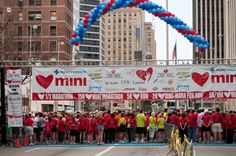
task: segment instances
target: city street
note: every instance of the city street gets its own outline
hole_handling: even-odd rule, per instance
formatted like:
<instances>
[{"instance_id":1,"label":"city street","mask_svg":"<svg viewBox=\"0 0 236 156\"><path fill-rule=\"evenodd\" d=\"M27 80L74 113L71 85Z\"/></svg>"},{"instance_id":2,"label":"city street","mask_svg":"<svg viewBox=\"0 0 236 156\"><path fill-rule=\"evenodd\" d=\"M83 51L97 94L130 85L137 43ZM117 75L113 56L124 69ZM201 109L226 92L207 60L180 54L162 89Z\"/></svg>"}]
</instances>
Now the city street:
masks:
<instances>
[{"instance_id":1,"label":"city street","mask_svg":"<svg viewBox=\"0 0 236 156\"><path fill-rule=\"evenodd\" d=\"M147 144L143 145L120 145L116 144L114 145L105 145L101 146L91 145L90 146L84 145L85 146L77 145L60 145L38 146L26 148L19 148L21 149L13 148L0 148L1 156L39 156L43 155L44 156L166 156L168 152L168 148L167 146L159 145L160 144L152 145ZM194 147L195 152L197 156L234 156L236 151L236 146L234 145L218 145L214 146L210 145L204 146L200 145Z\"/></svg>"}]
</instances>

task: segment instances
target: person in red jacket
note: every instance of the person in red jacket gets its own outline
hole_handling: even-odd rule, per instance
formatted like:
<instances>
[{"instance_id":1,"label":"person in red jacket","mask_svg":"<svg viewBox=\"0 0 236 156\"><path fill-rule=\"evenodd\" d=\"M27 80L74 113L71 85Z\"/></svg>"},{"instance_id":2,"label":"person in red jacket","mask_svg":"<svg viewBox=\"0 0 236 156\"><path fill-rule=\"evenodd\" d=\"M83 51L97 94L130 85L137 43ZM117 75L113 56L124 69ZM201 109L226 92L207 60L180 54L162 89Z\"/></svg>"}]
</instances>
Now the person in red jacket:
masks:
<instances>
[{"instance_id":1,"label":"person in red jacket","mask_svg":"<svg viewBox=\"0 0 236 156\"><path fill-rule=\"evenodd\" d=\"M203 143L210 143L210 134L211 130L212 118L209 113L208 110L207 113L206 111L202 117L202 122L203 126L202 124L203 138Z\"/></svg>"},{"instance_id":2,"label":"person in red jacket","mask_svg":"<svg viewBox=\"0 0 236 156\"><path fill-rule=\"evenodd\" d=\"M222 133L223 131L221 121L222 123L223 118L222 114L220 112L220 108L216 108L216 112L212 115L212 119L213 123L212 126L212 130L214 138L214 142L218 141L217 140L217 136L218 134L218 139L221 144L222 142Z\"/></svg>"},{"instance_id":3,"label":"person in red jacket","mask_svg":"<svg viewBox=\"0 0 236 156\"><path fill-rule=\"evenodd\" d=\"M236 122L234 116L235 115L231 112L226 121L227 136L227 142L228 144L232 144L234 140L234 130L236 127Z\"/></svg>"},{"instance_id":4,"label":"person in red jacket","mask_svg":"<svg viewBox=\"0 0 236 156\"><path fill-rule=\"evenodd\" d=\"M66 126L65 121L61 120L64 118L61 116L60 115L58 122L58 130L57 128L58 132L58 139L59 143L63 143L64 141L64 137L66 129Z\"/></svg>"},{"instance_id":5,"label":"person in red jacket","mask_svg":"<svg viewBox=\"0 0 236 156\"><path fill-rule=\"evenodd\" d=\"M105 138L104 142L107 143L109 140L109 126L108 122L111 118L111 116L110 111L106 111L108 112L104 115L104 123L105 121L104 129L104 133L105 135L104 140Z\"/></svg>"},{"instance_id":6,"label":"person in red jacket","mask_svg":"<svg viewBox=\"0 0 236 156\"><path fill-rule=\"evenodd\" d=\"M93 143L93 136L94 132L93 123L93 115L90 115L90 118L87 119L89 119L88 123L87 134L88 138L88 142L89 144Z\"/></svg>"},{"instance_id":7,"label":"person in red jacket","mask_svg":"<svg viewBox=\"0 0 236 156\"><path fill-rule=\"evenodd\" d=\"M183 143L184 139L184 134L187 138L188 137L188 133L189 121L185 113L182 113L182 114L179 120L179 128L180 126L179 131L180 136L181 140L181 143Z\"/></svg>"}]
</instances>

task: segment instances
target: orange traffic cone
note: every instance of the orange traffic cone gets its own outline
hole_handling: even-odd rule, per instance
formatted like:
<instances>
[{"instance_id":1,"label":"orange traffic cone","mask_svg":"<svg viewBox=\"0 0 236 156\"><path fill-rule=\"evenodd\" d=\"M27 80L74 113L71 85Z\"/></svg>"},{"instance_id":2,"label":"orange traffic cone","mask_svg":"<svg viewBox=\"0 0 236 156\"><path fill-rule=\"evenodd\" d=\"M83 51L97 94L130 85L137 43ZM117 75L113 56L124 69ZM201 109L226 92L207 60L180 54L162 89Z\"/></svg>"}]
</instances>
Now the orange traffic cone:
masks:
<instances>
[{"instance_id":1,"label":"orange traffic cone","mask_svg":"<svg viewBox=\"0 0 236 156\"><path fill-rule=\"evenodd\" d=\"M28 145L28 139L26 138L24 138L24 147L27 147Z\"/></svg>"},{"instance_id":2,"label":"orange traffic cone","mask_svg":"<svg viewBox=\"0 0 236 156\"><path fill-rule=\"evenodd\" d=\"M21 147L20 140L21 139L16 139L15 146L16 148L20 148Z\"/></svg>"}]
</instances>

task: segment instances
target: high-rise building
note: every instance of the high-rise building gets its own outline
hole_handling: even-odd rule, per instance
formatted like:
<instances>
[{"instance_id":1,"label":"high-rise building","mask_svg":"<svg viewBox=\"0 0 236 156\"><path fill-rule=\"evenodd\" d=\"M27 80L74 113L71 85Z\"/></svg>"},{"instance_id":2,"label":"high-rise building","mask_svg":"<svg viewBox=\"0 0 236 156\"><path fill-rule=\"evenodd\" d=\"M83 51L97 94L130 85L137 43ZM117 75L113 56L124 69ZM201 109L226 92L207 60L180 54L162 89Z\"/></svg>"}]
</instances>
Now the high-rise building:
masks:
<instances>
[{"instance_id":1,"label":"high-rise building","mask_svg":"<svg viewBox=\"0 0 236 156\"><path fill-rule=\"evenodd\" d=\"M236 51L235 53L236 45L236 1L234 0L226 0L224 1L225 11L225 17L224 15L225 21L225 26L224 24L225 30L225 36L224 40L225 40L225 58L230 59L236 59Z\"/></svg>"},{"instance_id":2,"label":"high-rise building","mask_svg":"<svg viewBox=\"0 0 236 156\"><path fill-rule=\"evenodd\" d=\"M109 13L105 15L105 38L106 42L105 47L105 60L110 61L130 61L135 59L135 51L142 51L144 46L143 42L144 38L144 12L141 10L137 8L125 8L127 9L121 8L123 9L116 10Z\"/></svg>"},{"instance_id":3,"label":"high-rise building","mask_svg":"<svg viewBox=\"0 0 236 156\"><path fill-rule=\"evenodd\" d=\"M102 17L98 20L97 20L85 34L83 40L80 44L79 47L74 48L74 53L76 61L77 60L89 61L90 60L104 60L104 54L105 48L104 50L105 45L104 30L105 25L104 24L104 17ZM78 25L80 20L82 20L87 13L102 2L104 0L74 0L74 26L74 30L77 25Z\"/></svg>"},{"instance_id":4,"label":"high-rise building","mask_svg":"<svg viewBox=\"0 0 236 156\"><path fill-rule=\"evenodd\" d=\"M199 53L199 52L198 48L194 47L193 50L193 55L194 59L196 59L200 57L202 58L209 59L221 59L225 58L225 43L226 45L225 38L225 32L224 25L225 21L224 14L225 10L224 1L226 0L193 0L193 28L210 43L210 49L208 50L203 54Z\"/></svg>"},{"instance_id":5,"label":"high-rise building","mask_svg":"<svg viewBox=\"0 0 236 156\"><path fill-rule=\"evenodd\" d=\"M144 45L145 43L144 47L146 48L144 48L146 52L146 59L156 60L156 48L155 33L155 29L154 31L153 26L151 22L145 22L144 25Z\"/></svg>"},{"instance_id":6,"label":"high-rise building","mask_svg":"<svg viewBox=\"0 0 236 156\"><path fill-rule=\"evenodd\" d=\"M5 23L8 21L2 34L1 45L1 59L6 60L63 60L72 60L72 47L70 44L71 35L73 30L72 28L73 18L73 0L6 0L1 0L0 5L0 24Z\"/></svg>"}]
</instances>

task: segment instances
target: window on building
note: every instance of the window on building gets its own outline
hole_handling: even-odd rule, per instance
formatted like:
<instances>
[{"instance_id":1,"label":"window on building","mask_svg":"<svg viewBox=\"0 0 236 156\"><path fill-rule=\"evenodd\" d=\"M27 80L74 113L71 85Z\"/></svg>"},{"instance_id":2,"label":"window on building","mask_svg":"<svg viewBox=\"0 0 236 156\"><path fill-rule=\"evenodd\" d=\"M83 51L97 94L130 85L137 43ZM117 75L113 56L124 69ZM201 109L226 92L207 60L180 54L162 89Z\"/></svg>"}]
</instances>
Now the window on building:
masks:
<instances>
[{"instance_id":1,"label":"window on building","mask_svg":"<svg viewBox=\"0 0 236 156\"><path fill-rule=\"evenodd\" d=\"M23 51L23 43L22 42L18 42L18 46L17 44L18 48L18 51Z\"/></svg>"},{"instance_id":2,"label":"window on building","mask_svg":"<svg viewBox=\"0 0 236 156\"><path fill-rule=\"evenodd\" d=\"M41 21L42 17L41 11L29 11L28 13L28 17L29 21Z\"/></svg>"},{"instance_id":3,"label":"window on building","mask_svg":"<svg viewBox=\"0 0 236 156\"><path fill-rule=\"evenodd\" d=\"M55 11L51 11L50 14L50 20L52 21L56 21L57 19L57 12Z\"/></svg>"},{"instance_id":4,"label":"window on building","mask_svg":"<svg viewBox=\"0 0 236 156\"><path fill-rule=\"evenodd\" d=\"M23 32L22 30L22 26L18 26L18 36L22 36Z\"/></svg>"},{"instance_id":5,"label":"window on building","mask_svg":"<svg viewBox=\"0 0 236 156\"><path fill-rule=\"evenodd\" d=\"M42 4L42 0L29 0L29 6L41 6Z\"/></svg>"},{"instance_id":6,"label":"window on building","mask_svg":"<svg viewBox=\"0 0 236 156\"><path fill-rule=\"evenodd\" d=\"M23 5L23 0L18 0L18 6L22 7Z\"/></svg>"},{"instance_id":7,"label":"window on building","mask_svg":"<svg viewBox=\"0 0 236 156\"><path fill-rule=\"evenodd\" d=\"M19 20L19 21L23 21L23 12L21 11L18 12Z\"/></svg>"},{"instance_id":8,"label":"window on building","mask_svg":"<svg viewBox=\"0 0 236 156\"><path fill-rule=\"evenodd\" d=\"M56 26L50 26L50 36L56 36Z\"/></svg>"},{"instance_id":9,"label":"window on building","mask_svg":"<svg viewBox=\"0 0 236 156\"><path fill-rule=\"evenodd\" d=\"M40 51L41 49L41 41L32 41L31 44L30 46L30 42L29 40L28 45L28 50L30 50L30 47L31 45L31 51Z\"/></svg>"},{"instance_id":10,"label":"window on building","mask_svg":"<svg viewBox=\"0 0 236 156\"><path fill-rule=\"evenodd\" d=\"M30 37L30 32L33 33L31 35L34 36L40 36L41 34L41 26L37 26L36 30L35 28L34 30L30 25L28 28L28 37L29 35ZM30 31L30 27L32 30Z\"/></svg>"},{"instance_id":11,"label":"window on building","mask_svg":"<svg viewBox=\"0 0 236 156\"><path fill-rule=\"evenodd\" d=\"M49 46L50 51L56 51L57 49L57 42L55 41L50 41L50 48Z\"/></svg>"},{"instance_id":12,"label":"window on building","mask_svg":"<svg viewBox=\"0 0 236 156\"><path fill-rule=\"evenodd\" d=\"M57 4L57 0L51 0L50 3L51 6L56 6Z\"/></svg>"}]
</instances>

